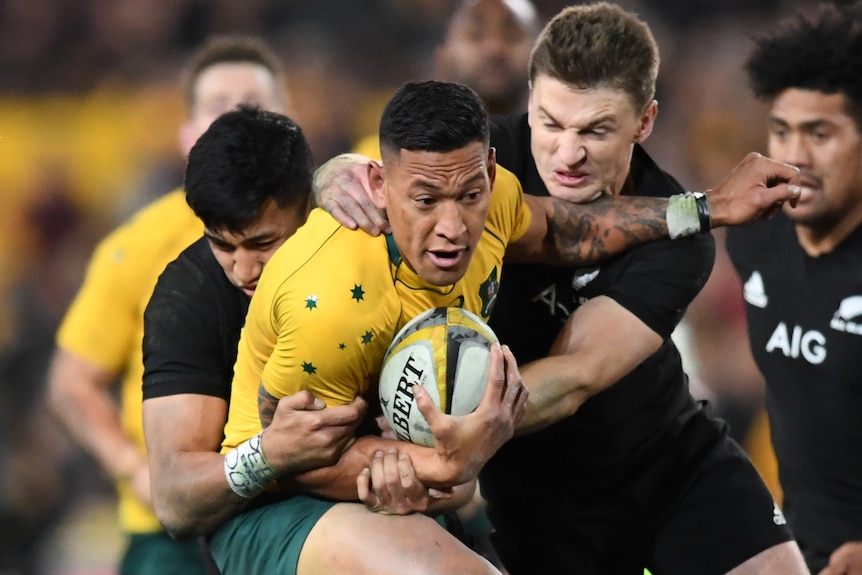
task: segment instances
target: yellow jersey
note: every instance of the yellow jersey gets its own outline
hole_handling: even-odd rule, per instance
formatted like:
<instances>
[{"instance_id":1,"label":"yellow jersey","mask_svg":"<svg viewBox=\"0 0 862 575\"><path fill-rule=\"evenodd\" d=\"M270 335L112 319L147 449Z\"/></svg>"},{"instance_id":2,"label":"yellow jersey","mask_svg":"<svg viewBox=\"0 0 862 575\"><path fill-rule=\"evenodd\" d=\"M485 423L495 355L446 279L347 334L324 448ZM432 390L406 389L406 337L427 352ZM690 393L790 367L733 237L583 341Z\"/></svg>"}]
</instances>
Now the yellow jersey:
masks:
<instances>
[{"instance_id":1,"label":"yellow jersey","mask_svg":"<svg viewBox=\"0 0 862 575\"><path fill-rule=\"evenodd\" d=\"M250 305L239 344L223 451L232 448L261 431L257 399L260 382L276 399L306 389L330 405L350 403L377 381L383 357L396 332L410 319L426 309L443 306L463 307L488 319L498 290L503 258L508 244L523 236L532 218L516 176L498 166L484 231L465 276L455 284L441 287L427 284L403 262L390 236L374 237L342 227L329 214L319 209L313 210L306 224L276 252L262 273Z\"/></svg>"},{"instance_id":2,"label":"yellow jersey","mask_svg":"<svg viewBox=\"0 0 862 575\"><path fill-rule=\"evenodd\" d=\"M179 255L182 250L203 235L203 225L187 205L184 190L175 190L145 207L99 243L89 263L84 281L62 322L56 337L57 346L109 372L121 375L121 423L125 432L145 453L145 444L142 426L142 368L143 312L163 269ZM129 533L143 533L161 531L161 526L150 507L136 497L128 482L122 481L117 484L120 528Z\"/></svg>"}]
</instances>

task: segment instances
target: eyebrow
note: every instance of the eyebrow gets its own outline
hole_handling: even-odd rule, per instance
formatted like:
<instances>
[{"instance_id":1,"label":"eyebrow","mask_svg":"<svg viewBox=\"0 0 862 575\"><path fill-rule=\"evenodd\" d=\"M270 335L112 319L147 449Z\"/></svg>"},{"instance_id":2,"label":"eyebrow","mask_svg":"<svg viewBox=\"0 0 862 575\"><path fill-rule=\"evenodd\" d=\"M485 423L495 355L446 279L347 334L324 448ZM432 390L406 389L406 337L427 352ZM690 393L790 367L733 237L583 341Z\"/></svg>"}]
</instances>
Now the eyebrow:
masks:
<instances>
[{"instance_id":1,"label":"eyebrow","mask_svg":"<svg viewBox=\"0 0 862 575\"><path fill-rule=\"evenodd\" d=\"M420 176L415 180L415 185L420 187L430 192L438 192L443 189L442 187L433 181L424 179L424 177ZM458 187L462 189L473 186L477 183L483 181L485 177L485 173L484 170L480 170L468 179L464 181L462 185Z\"/></svg>"},{"instance_id":2,"label":"eyebrow","mask_svg":"<svg viewBox=\"0 0 862 575\"><path fill-rule=\"evenodd\" d=\"M804 131L809 131L824 127L831 128L833 123L824 119L816 119L803 122L799 124L799 128ZM790 123L783 119L775 116L770 116L768 119L768 124L777 125L783 127L791 127Z\"/></svg>"},{"instance_id":3,"label":"eyebrow","mask_svg":"<svg viewBox=\"0 0 862 575\"><path fill-rule=\"evenodd\" d=\"M611 123L615 125L617 122L616 117L610 114L605 114L593 120L581 128L579 129L590 129L605 122ZM538 111L556 124L560 124L560 121L546 109L540 105L538 107Z\"/></svg>"},{"instance_id":4,"label":"eyebrow","mask_svg":"<svg viewBox=\"0 0 862 575\"><path fill-rule=\"evenodd\" d=\"M246 244L271 239L278 233L271 230L269 231L265 231L256 235L246 237L239 243ZM205 229L204 236L209 240L224 245L234 245L220 237Z\"/></svg>"}]
</instances>

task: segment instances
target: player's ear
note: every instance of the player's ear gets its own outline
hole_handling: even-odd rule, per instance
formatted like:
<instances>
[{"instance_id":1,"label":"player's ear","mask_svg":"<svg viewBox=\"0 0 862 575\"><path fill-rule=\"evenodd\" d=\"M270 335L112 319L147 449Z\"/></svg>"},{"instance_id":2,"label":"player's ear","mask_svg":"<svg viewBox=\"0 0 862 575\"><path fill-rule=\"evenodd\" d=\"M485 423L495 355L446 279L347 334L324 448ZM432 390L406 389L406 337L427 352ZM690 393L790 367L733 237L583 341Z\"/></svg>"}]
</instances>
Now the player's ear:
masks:
<instances>
[{"instance_id":1,"label":"player's ear","mask_svg":"<svg viewBox=\"0 0 862 575\"><path fill-rule=\"evenodd\" d=\"M488 151L487 162L487 169L489 180L490 188L493 190L494 183L496 175L496 149L493 147L489 147Z\"/></svg>"},{"instance_id":2,"label":"player's ear","mask_svg":"<svg viewBox=\"0 0 862 575\"><path fill-rule=\"evenodd\" d=\"M386 202L384 190L385 176L385 171L381 163L373 160L368 161L368 179L370 196L372 201L378 209L382 210L386 208Z\"/></svg>"},{"instance_id":3,"label":"player's ear","mask_svg":"<svg viewBox=\"0 0 862 575\"><path fill-rule=\"evenodd\" d=\"M634 138L635 143L641 144L649 137L653 129L658 111L657 100L652 100L645 108L640 117L639 121L639 125Z\"/></svg>"}]
</instances>

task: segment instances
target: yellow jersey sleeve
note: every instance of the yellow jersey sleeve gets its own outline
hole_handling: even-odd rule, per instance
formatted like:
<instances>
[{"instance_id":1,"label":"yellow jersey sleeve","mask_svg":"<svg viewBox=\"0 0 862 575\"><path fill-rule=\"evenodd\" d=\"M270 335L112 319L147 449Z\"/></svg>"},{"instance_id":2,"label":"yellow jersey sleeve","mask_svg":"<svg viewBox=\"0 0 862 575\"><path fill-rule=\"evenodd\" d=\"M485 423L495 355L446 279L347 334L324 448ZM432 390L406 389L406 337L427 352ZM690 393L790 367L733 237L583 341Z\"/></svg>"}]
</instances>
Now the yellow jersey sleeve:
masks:
<instances>
[{"instance_id":1,"label":"yellow jersey sleeve","mask_svg":"<svg viewBox=\"0 0 862 575\"><path fill-rule=\"evenodd\" d=\"M514 174L501 166L497 164L495 181L491 197L491 203L486 224L486 231L502 239L507 245L516 241L524 235L530 226L532 216L531 211L524 200L524 193L520 182Z\"/></svg>"}]
</instances>

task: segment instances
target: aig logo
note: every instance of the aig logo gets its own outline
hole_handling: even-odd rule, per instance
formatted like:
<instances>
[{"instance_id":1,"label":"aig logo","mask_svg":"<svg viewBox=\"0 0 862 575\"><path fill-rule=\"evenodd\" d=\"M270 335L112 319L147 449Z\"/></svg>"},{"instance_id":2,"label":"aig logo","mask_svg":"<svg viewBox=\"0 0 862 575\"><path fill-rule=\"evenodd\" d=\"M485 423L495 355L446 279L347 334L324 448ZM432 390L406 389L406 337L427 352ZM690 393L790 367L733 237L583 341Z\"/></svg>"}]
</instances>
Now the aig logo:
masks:
<instances>
[{"instance_id":1,"label":"aig logo","mask_svg":"<svg viewBox=\"0 0 862 575\"><path fill-rule=\"evenodd\" d=\"M790 331L785 323L780 322L766 344L766 351L770 353L777 351L790 358L796 359L801 355L807 362L815 365L823 362L826 357L826 337L817 330L804 331L802 327L796 325Z\"/></svg>"}]
</instances>

